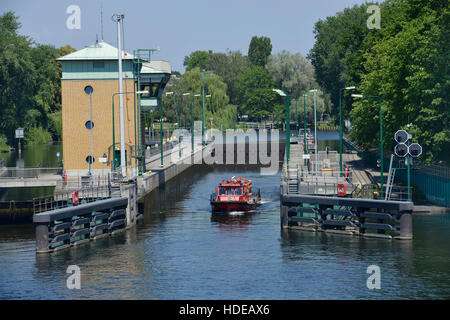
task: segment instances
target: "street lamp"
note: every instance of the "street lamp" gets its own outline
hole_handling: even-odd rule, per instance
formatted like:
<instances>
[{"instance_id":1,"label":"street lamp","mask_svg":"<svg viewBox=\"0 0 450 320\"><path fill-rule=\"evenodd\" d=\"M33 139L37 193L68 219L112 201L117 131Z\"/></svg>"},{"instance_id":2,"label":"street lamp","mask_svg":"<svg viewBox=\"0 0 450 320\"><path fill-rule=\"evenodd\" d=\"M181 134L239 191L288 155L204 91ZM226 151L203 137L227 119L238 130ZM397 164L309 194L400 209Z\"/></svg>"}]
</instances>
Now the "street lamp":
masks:
<instances>
[{"instance_id":1,"label":"street lamp","mask_svg":"<svg viewBox=\"0 0 450 320\"><path fill-rule=\"evenodd\" d=\"M304 154L306 155L308 151L307 150L307 138L306 134L307 129L306 120L306 99L307 93L305 93L303 94L304 100ZM307 164L307 160L305 157L304 162L305 167Z\"/></svg>"},{"instance_id":2,"label":"street lamp","mask_svg":"<svg viewBox=\"0 0 450 320\"><path fill-rule=\"evenodd\" d=\"M279 89L271 89L279 95L282 96L286 97L286 142L287 146L286 151L287 165L287 169L289 169L290 149L290 114L289 97L289 93L283 91Z\"/></svg>"},{"instance_id":3,"label":"street lamp","mask_svg":"<svg viewBox=\"0 0 450 320\"><path fill-rule=\"evenodd\" d=\"M316 101L317 89L313 89L308 92L313 92L314 94L314 134L315 152L315 174L317 175L318 156L317 137L317 128L316 109Z\"/></svg>"},{"instance_id":4,"label":"street lamp","mask_svg":"<svg viewBox=\"0 0 450 320\"><path fill-rule=\"evenodd\" d=\"M115 128L114 113L115 115L114 108L114 98L116 95L131 94L139 94L137 95L143 94L147 94L150 92L146 90L142 91L128 92L123 92L113 93L112 96L112 121L113 141L113 162L111 170L112 168L113 172L116 168L116 164L115 145ZM122 157L122 153L121 151L121 155ZM136 127L136 122L135 125Z\"/></svg>"},{"instance_id":5,"label":"street lamp","mask_svg":"<svg viewBox=\"0 0 450 320\"><path fill-rule=\"evenodd\" d=\"M342 143L343 139L342 120L342 109L341 96L343 91L346 90L352 90L357 88L354 86L349 86L351 87L341 88L339 91L339 102L340 116L339 120L340 126L340 175L342 178L343 174L343 167L342 156L343 148Z\"/></svg>"},{"instance_id":6,"label":"street lamp","mask_svg":"<svg viewBox=\"0 0 450 320\"><path fill-rule=\"evenodd\" d=\"M205 145L204 137L205 129L205 89L204 83L205 79L205 72L208 73L210 73L210 71L208 71L202 70L201 74L202 84L202 145Z\"/></svg>"},{"instance_id":7,"label":"street lamp","mask_svg":"<svg viewBox=\"0 0 450 320\"><path fill-rule=\"evenodd\" d=\"M192 112L192 99L191 102L191 111L190 109L191 113L191 140L192 148L192 152L194 152L194 126ZM194 97L199 97L202 95L200 94L195 94Z\"/></svg>"},{"instance_id":8,"label":"street lamp","mask_svg":"<svg viewBox=\"0 0 450 320\"><path fill-rule=\"evenodd\" d=\"M357 98L364 98L362 97L370 98L374 98L378 99L380 106L380 178L381 194L381 198L383 198L383 149L383 145L382 124L382 98L379 96L372 95L352 94L352 97Z\"/></svg>"},{"instance_id":9,"label":"street lamp","mask_svg":"<svg viewBox=\"0 0 450 320\"><path fill-rule=\"evenodd\" d=\"M297 96L296 103L296 137L298 137L299 125L298 110L298 98Z\"/></svg>"}]
</instances>

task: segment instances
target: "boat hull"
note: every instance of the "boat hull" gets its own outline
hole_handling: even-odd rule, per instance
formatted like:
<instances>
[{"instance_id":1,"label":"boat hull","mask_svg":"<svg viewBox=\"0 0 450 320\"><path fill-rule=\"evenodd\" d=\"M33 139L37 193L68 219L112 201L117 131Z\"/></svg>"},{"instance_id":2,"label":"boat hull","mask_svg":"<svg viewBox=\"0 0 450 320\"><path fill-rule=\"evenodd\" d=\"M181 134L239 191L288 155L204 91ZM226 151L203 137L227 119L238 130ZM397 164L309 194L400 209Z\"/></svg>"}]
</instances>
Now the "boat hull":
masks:
<instances>
[{"instance_id":1,"label":"boat hull","mask_svg":"<svg viewBox=\"0 0 450 320\"><path fill-rule=\"evenodd\" d=\"M259 205L257 202L253 203L250 203L242 201L211 201L212 212L222 212L243 211L249 211L253 210Z\"/></svg>"}]
</instances>

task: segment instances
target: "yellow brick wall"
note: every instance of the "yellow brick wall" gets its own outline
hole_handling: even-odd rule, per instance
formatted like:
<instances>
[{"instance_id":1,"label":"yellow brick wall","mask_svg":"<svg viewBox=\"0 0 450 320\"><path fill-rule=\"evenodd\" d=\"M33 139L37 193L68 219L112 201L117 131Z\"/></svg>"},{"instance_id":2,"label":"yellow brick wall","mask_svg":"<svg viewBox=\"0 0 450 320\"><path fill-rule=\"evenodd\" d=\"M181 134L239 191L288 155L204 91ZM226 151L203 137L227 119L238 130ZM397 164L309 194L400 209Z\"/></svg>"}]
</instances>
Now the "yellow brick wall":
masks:
<instances>
[{"instance_id":1,"label":"yellow brick wall","mask_svg":"<svg viewBox=\"0 0 450 320\"><path fill-rule=\"evenodd\" d=\"M91 152L91 139L90 130L86 128L85 123L90 120L90 97L84 92L84 88L89 85L93 87L92 100L92 120L94 124L93 133L94 159L93 169L109 169L112 159L108 156L108 163L104 165L97 160L105 153L109 156L108 149L112 144L112 95L119 91L117 80L68 80L62 82L62 116L63 138L63 152L64 166L66 170L88 170L88 164L85 159ZM124 95L125 143L135 146L135 127L134 98L133 94ZM114 99L115 119L115 139L116 143L120 143L119 105L119 95L115 95ZM133 91L133 80L124 80L123 91ZM130 159L131 154L127 150L127 158ZM135 165L134 158L130 164Z\"/></svg>"}]
</instances>

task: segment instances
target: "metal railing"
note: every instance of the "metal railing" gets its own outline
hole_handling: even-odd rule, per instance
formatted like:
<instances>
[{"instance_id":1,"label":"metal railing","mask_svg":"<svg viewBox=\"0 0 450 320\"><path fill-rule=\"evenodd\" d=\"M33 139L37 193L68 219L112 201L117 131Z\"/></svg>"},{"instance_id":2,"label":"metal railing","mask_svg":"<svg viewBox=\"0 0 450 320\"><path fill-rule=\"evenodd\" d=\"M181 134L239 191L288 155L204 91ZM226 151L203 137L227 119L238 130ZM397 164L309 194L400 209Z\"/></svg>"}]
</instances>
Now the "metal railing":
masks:
<instances>
[{"instance_id":1,"label":"metal railing","mask_svg":"<svg viewBox=\"0 0 450 320\"><path fill-rule=\"evenodd\" d=\"M110 186L106 185L96 186L92 187L84 188L77 190L58 192L51 196L47 196L43 197L33 198L33 214L35 214L47 211L68 207L73 205L72 200L73 192L76 191L78 192L78 198L80 203L87 203L96 201L106 199L111 197L111 193Z\"/></svg>"},{"instance_id":2,"label":"metal railing","mask_svg":"<svg viewBox=\"0 0 450 320\"><path fill-rule=\"evenodd\" d=\"M16 179L39 178L43 178L44 176L59 175L63 174L63 167L43 168L38 167L32 168L6 167L2 167L2 173L0 178L5 179Z\"/></svg>"}]
</instances>

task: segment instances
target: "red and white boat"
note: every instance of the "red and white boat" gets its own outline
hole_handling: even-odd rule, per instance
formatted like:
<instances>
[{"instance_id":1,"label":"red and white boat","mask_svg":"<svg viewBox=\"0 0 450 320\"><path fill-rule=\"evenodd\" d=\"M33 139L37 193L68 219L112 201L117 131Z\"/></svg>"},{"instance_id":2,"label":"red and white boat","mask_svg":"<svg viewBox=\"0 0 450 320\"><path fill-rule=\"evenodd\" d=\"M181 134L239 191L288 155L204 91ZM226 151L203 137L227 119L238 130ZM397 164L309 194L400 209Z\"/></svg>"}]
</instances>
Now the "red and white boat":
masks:
<instances>
[{"instance_id":1,"label":"red and white boat","mask_svg":"<svg viewBox=\"0 0 450 320\"><path fill-rule=\"evenodd\" d=\"M230 180L223 180L217 188L216 186L216 192L211 195L210 204L211 202L212 212L221 212L244 211L251 211L261 204L260 189L254 196L252 181L245 178L233 176Z\"/></svg>"}]
</instances>

